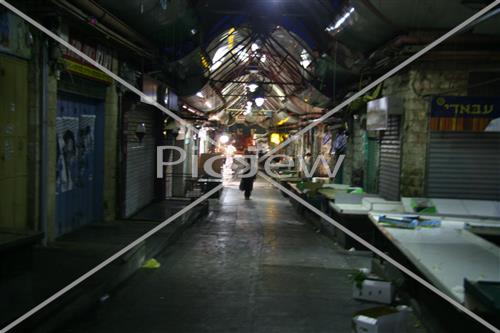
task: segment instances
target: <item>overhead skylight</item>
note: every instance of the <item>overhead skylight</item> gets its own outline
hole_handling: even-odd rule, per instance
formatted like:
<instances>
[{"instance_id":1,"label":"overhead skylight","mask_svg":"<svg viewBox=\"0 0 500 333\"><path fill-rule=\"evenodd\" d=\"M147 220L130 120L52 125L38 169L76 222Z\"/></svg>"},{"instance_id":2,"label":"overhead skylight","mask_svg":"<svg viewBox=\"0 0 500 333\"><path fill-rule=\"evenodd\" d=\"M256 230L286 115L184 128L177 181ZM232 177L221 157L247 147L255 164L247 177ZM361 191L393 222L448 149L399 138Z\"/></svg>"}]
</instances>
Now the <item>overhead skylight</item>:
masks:
<instances>
[{"instance_id":1,"label":"overhead skylight","mask_svg":"<svg viewBox=\"0 0 500 333\"><path fill-rule=\"evenodd\" d=\"M213 65L210 67L210 71L212 72L217 70L224 62L226 58L226 56L230 56L231 55L227 52L229 51L229 47L227 45L223 45L216 51L212 60ZM249 61L249 56L244 47L244 46L240 45L235 48L234 49L231 53L235 53L242 62L245 62Z\"/></svg>"},{"instance_id":2,"label":"overhead skylight","mask_svg":"<svg viewBox=\"0 0 500 333\"><path fill-rule=\"evenodd\" d=\"M228 51L228 47L224 45L225 46L222 46L216 51L212 60L212 64L214 64L210 67L210 71L212 71L212 72L218 69L222 64L224 60L224 57Z\"/></svg>"}]
</instances>

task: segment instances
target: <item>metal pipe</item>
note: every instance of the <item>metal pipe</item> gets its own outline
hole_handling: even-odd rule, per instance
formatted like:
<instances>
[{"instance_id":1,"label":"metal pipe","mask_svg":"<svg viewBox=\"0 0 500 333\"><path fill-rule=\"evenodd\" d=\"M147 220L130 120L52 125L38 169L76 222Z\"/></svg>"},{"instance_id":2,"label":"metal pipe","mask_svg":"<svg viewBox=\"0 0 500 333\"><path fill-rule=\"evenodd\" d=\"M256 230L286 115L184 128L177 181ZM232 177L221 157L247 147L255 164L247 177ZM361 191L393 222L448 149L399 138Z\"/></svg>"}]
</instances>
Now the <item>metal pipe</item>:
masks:
<instances>
[{"instance_id":1,"label":"metal pipe","mask_svg":"<svg viewBox=\"0 0 500 333\"><path fill-rule=\"evenodd\" d=\"M93 25L94 28L142 56L152 58L154 54L150 51L156 48L139 34L110 14L104 9L93 2L88 0L85 1L77 0L79 7L65 0L50 0L55 4L75 16L87 22L93 16L97 17L100 21ZM149 50L135 44L138 42L144 46ZM85 12L81 9L82 7L90 13L90 15Z\"/></svg>"},{"instance_id":2,"label":"metal pipe","mask_svg":"<svg viewBox=\"0 0 500 333\"><path fill-rule=\"evenodd\" d=\"M79 7L95 16L99 21L115 30L129 39L131 39L139 43L148 48L154 48L150 42L137 32L133 30L126 24L113 15L95 2L91 0L72 0Z\"/></svg>"}]
</instances>

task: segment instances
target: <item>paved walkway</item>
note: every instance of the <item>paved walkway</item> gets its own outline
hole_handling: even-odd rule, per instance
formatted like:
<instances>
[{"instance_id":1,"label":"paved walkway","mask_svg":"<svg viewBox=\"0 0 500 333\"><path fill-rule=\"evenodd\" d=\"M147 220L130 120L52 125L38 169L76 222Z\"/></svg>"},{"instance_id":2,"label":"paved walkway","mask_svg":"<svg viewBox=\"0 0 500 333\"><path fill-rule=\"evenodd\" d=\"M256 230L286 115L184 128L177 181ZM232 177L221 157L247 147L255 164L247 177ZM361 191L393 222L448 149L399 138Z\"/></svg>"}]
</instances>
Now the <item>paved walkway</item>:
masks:
<instances>
[{"instance_id":1,"label":"paved walkway","mask_svg":"<svg viewBox=\"0 0 500 333\"><path fill-rule=\"evenodd\" d=\"M185 233L180 240L157 258L162 267L155 270L140 270L125 285L91 313L83 315L80 321L67 328L64 332L292 332L351 332L351 318L353 313L361 309L374 306L355 301L351 297L351 283L347 276L350 269L366 266L369 259L350 255L336 248L330 240L317 233L294 212L287 199L283 198L280 193L262 182L257 182L252 199L246 202L234 183L225 190L221 201L206 221L196 224Z\"/></svg>"}]
</instances>

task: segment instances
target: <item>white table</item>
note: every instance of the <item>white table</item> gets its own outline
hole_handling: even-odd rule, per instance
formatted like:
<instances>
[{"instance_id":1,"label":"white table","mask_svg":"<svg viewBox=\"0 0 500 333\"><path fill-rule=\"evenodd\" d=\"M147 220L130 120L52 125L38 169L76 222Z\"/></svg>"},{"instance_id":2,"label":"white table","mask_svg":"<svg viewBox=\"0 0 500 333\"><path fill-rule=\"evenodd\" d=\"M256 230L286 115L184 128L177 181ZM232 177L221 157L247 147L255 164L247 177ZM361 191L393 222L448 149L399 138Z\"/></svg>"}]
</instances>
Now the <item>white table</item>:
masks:
<instances>
[{"instance_id":1,"label":"white table","mask_svg":"<svg viewBox=\"0 0 500 333\"><path fill-rule=\"evenodd\" d=\"M464 229L465 219L440 218L443 225L439 228L401 229L384 227L377 222L380 214L370 213L369 218L376 226L435 286L460 302L464 303L464 292L463 285L465 277L473 282L478 280L491 281L500 281L500 247L499 247ZM431 219L437 216L426 216ZM393 217L401 216L392 214ZM477 222L470 219L469 222Z\"/></svg>"},{"instance_id":2,"label":"white table","mask_svg":"<svg viewBox=\"0 0 500 333\"><path fill-rule=\"evenodd\" d=\"M366 197L362 199L360 204L343 203L338 200L329 203L330 207L338 213L348 215L368 215L369 212L394 213L404 213L404 208L401 202L392 201L388 201L382 198L378 197Z\"/></svg>"},{"instance_id":3,"label":"white table","mask_svg":"<svg viewBox=\"0 0 500 333\"><path fill-rule=\"evenodd\" d=\"M433 203L436 208L438 215L457 216L465 216L473 218L479 217L500 218L500 201L474 200L455 199L437 198L429 198ZM411 201L415 198L407 197L403 197L402 202L407 212L412 212Z\"/></svg>"}]
</instances>

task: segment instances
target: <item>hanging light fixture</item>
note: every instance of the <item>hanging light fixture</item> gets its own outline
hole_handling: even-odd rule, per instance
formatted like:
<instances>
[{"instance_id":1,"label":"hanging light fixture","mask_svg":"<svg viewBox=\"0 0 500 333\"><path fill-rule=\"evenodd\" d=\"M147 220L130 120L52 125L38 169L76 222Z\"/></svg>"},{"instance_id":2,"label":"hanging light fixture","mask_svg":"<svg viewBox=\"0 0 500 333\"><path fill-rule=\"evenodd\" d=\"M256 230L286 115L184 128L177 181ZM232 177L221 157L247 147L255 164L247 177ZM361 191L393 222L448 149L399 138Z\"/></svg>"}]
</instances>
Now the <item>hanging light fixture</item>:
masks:
<instances>
[{"instance_id":1,"label":"hanging light fixture","mask_svg":"<svg viewBox=\"0 0 500 333\"><path fill-rule=\"evenodd\" d=\"M258 86L256 83L251 83L247 86L249 90L249 91L253 93L254 92L257 90Z\"/></svg>"},{"instance_id":2,"label":"hanging light fixture","mask_svg":"<svg viewBox=\"0 0 500 333\"><path fill-rule=\"evenodd\" d=\"M256 97L255 100L255 102L258 107L262 107L263 106L265 102L265 98L261 97Z\"/></svg>"},{"instance_id":3,"label":"hanging light fixture","mask_svg":"<svg viewBox=\"0 0 500 333\"><path fill-rule=\"evenodd\" d=\"M254 95L254 100L257 107L261 107L264 105L265 101L265 92L263 88L262 87L258 87L255 92Z\"/></svg>"},{"instance_id":4,"label":"hanging light fixture","mask_svg":"<svg viewBox=\"0 0 500 333\"><path fill-rule=\"evenodd\" d=\"M247 115L251 113L252 111L252 107L253 103L250 101L247 102L246 111L245 110L244 115Z\"/></svg>"}]
</instances>

